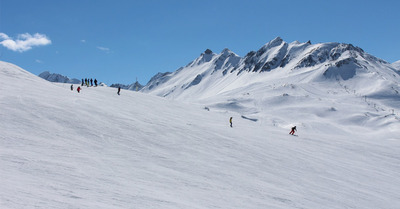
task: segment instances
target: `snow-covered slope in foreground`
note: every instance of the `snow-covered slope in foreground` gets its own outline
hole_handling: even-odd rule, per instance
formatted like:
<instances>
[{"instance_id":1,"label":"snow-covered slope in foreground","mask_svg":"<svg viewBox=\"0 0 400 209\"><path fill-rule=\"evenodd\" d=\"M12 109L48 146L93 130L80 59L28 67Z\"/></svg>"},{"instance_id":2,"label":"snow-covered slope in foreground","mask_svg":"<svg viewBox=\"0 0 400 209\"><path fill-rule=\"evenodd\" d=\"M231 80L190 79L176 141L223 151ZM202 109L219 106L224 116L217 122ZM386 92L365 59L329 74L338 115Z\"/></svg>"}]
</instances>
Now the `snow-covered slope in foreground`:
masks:
<instances>
[{"instance_id":1,"label":"snow-covered slope in foreground","mask_svg":"<svg viewBox=\"0 0 400 209\"><path fill-rule=\"evenodd\" d=\"M45 81L11 64L0 62L0 176L0 208L226 208L284 208L375 208L396 209L400 207L400 155L399 124L394 115L370 120L369 114L374 114L369 105L356 104L345 109L339 102L334 108L330 108L333 101L321 100L318 108L314 109L314 100L308 101L298 97L276 96L275 102L264 106L265 114L259 114L256 122L242 118L237 113L221 108L212 108L208 111L201 106L173 101L145 94L124 90L119 97L114 88L102 87L84 87L80 94L69 90L68 84L56 84ZM298 125L299 137L287 135L292 124ZM360 121L358 126L348 118L340 119L342 114L353 114L352 120ZM296 106L286 101L291 98L301 102ZM228 126L228 118L233 115L233 129ZM301 114L303 110L314 111L311 115ZM274 110L286 109L286 115Z\"/></svg>"}]
</instances>

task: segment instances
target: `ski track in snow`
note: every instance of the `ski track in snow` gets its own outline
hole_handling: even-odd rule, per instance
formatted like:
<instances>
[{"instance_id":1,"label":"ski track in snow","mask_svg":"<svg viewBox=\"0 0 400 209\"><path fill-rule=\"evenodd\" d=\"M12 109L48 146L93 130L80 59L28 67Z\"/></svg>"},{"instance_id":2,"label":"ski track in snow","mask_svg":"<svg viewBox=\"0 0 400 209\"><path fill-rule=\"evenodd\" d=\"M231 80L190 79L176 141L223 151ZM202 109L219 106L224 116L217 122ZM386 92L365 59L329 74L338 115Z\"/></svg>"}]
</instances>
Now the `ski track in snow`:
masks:
<instances>
[{"instance_id":1,"label":"ski track in snow","mask_svg":"<svg viewBox=\"0 0 400 209\"><path fill-rule=\"evenodd\" d=\"M69 90L70 85L49 83L11 64L0 62L0 166L0 208L239 208L341 208L375 208L395 209L400 208L400 158L399 121L391 117L374 116L372 108L356 97L351 98L340 92L326 95L319 100L315 95L324 94L327 89L300 87L280 86L281 91L271 88L270 94L248 95L246 91L238 92L244 99L238 101L242 109L226 110L220 99L208 99L207 104L220 104L211 106L207 112L202 103L181 102L135 92L122 90L120 97L116 93L117 89L105 87L83 87L81 93ZM298 138L287 134L294 123L298 128ZM233 116L233 128L229 127L229 116ZM259 119L255 122L242 117L242 116ZM282 96L282 92L287 92L289 96ZM255 104L255 109L247 110ZM372 113L368 117L363 113ZM308 98L305 94L314 95Z\"/></svg>"}]
</instances>

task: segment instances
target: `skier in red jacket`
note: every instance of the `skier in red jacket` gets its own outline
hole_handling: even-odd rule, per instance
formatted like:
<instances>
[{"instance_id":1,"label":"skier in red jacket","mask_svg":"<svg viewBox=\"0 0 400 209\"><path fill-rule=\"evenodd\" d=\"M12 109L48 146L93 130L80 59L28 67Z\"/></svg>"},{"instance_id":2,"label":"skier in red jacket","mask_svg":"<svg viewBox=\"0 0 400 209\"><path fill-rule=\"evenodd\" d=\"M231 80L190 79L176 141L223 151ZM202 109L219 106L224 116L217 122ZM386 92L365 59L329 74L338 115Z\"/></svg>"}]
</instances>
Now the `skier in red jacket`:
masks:
<instances>
[{"instance_id":1,"label":"skier in red jacket","mask_svg":"<svg viewBox=\"0 0 400 209\"><path fill-rule=\"evenodd\" d=\"M295 131L297 131L296 126L294 126L293 128L292 126L290 133L288 134L294 135Z\"/></svg>"}]
</instances>

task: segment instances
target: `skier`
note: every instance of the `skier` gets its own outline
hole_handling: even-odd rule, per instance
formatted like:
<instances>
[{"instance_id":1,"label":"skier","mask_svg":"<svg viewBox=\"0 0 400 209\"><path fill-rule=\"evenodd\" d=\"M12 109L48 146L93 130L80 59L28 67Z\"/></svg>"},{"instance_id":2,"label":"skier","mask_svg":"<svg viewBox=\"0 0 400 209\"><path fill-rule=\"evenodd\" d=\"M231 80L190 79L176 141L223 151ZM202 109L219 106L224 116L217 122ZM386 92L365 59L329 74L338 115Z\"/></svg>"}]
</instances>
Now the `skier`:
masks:
<instances>
[{"instance_id":1,"label":"skier","mask_svg":"<svg viewBox=\"0 0 400 209\"><path fill-rule=\"evenodd\" d=\"M87 85L87 78L85 78L85 85Z\"/></svg>"},{"instance_id":2,"label":"skier","mask_svg":"<svg viewBox=\"0 0 400 209\"><path fill-rule=\"evenodd\" d=\"M118 87L118 91L117 94L120 95L120 93L121 87Z\"/></svg>"},{"instance_id":3,"label":"skier","mask_svg":"<svg viewBox=\"0 0 400 209\"><path fill-rule=\"evenodd\" d=\"M77 92L80 93L81 87L80 89L80 85L79 87L78 85Z\"/></svg>"},{"instance_id":4,"label":"skier","mask_svg":"<svg viewBox=\"0 0 400 209\"><path fill-rule=\"evenodd\" d=\"M290 133L288 134L294 135L295 131L297 131L296 126L294 126L293 128L292 126Z\"/></svg>"},{"instance_id":5,"label":"skier","mask_svg":"<svg viewBox=\"0 0 400 209\"><path fill-rule=\"evenodd\" d=\"M232 127L232 120L233 118L231 116L229 122L230 120L230 127Z\"/></svg>"},{"instance_id":6,"label":"skier","mask_svg":"<svg viewBox=\"0 0 400 209\"><path fill-rule=\"evenodd\" d=\"M96 88L97 86L97 79L95 79L94 81Z\"/></svg>"},{"instance_id":7,"label":"skier","mask_svg":"<svg viewBox=\"0 0 400 209\"><path fill-rule=\"evenodd\" d=\"M93 79L92 78L90 79L91 85L92 87L93 85Z\"/></svg>"},{"instance_id":8,"label":"skier","mask_svg":"<svg viewBox=\"0 0 400 209\"><path fill-rule=\"evenodd\" d=\"M81 87L82 86L84 85L84 80L82 79Z\"/></svg>"},{"instance_id":9,"label":"skier","mask_svg":"<svg viewBox=\"0 0 400 209\"><path fill-rule=\"evenodd\" d=\"M73 85L72 83L70 89L71 87L71 91L73 91Z\"/></svg>"}]
</instances>

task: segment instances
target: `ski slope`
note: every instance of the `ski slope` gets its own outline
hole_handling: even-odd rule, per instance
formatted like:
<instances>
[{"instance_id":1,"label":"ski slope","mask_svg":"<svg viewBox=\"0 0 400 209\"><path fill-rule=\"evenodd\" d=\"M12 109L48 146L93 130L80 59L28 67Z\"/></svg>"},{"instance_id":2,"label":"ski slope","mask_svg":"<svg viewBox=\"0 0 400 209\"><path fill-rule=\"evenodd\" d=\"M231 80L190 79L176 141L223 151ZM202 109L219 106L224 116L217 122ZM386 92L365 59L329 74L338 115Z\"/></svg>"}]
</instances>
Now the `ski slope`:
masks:
<instances>
[{"instance_id":1,"label":"ski slope","mask_svg":"<svg viewBox=\"0 0 400 209\"><path fill-rule=\"evenodd\" d=\"M396 115L377 112L362 100L338 89L318 99L318 93L326 92L320 87L282 85L263 95L257 89L261 87L237 89L237 97L229 103L221 103L220 99L213 101L211 97L206 101L209 112L203 104L177 101L136 92L122 90L119 97L115 88L103 87L83 87L81 94L70 90L70 84L50 83L10 63L0 62L0 208L161 208L166 209L187 208L198 209L221 208L283 209L300 208L375 208L395 209L400 208L400 139L399 134L400 124ZM298 125L298 137L288 135L291 125ZM229 128L229 119L233 116L233 128ZM314 96L304 97L304 92ZM287 92L289 96L283 96L281 92ZM231 94L226 94L226 102Z\"/></svg>"},{"instance_id":2,"label":"ski slope","mask_svg":"<svg viewBox=\"0 0 400 209\"><path fill-rule=\"evenodd\" d=\"M396 68L398 70L400 70L400 60L397 61L393 63L392 62L392 66Z\"/></svg>"}]
</instances>

